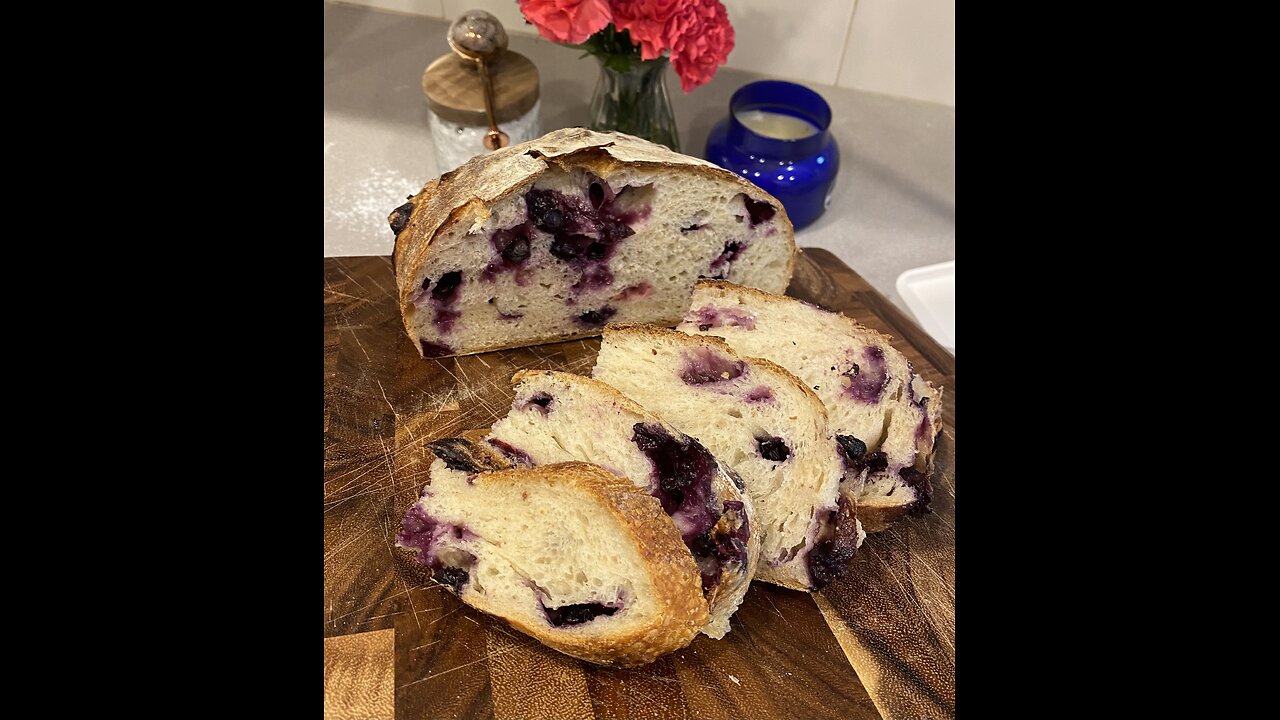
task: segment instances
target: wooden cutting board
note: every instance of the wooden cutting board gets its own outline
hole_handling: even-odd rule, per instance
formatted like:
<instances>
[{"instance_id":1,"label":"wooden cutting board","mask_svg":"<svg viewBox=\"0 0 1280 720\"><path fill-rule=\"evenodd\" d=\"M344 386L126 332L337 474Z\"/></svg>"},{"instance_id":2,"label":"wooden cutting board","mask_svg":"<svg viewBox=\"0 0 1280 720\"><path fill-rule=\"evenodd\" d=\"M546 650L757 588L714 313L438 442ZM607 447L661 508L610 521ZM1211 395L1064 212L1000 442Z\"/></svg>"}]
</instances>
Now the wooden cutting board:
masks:
<instances>
[{"instance_id":1,"label":"wooden cutting board","mask_svg":"<svg viewBox=\"0 0 1280 720\"><path fill-rule=\"evenodd\" d=\"M402 329L389 257L324 258L324 716L339 718L723 718L727 720L798 718L950 718L955 716L954 491L954 358L859 276L827 251L807 248L799 256L789 295L839 311L889 335L926 379L946 388L931 515L908 519L866 540L847 575L813 596L754 582L723 641L699 636L689 647L636 670L604 669L561 655L464 604L438 586L418 583L403 571L392 545L401 516L427 478L430 458L422 443L489 425L508 412L513 393L508 379L519 369L540 368L590 374L600 341L591 339L442 360L421 360Z\"/></svg>"}]
</instances>

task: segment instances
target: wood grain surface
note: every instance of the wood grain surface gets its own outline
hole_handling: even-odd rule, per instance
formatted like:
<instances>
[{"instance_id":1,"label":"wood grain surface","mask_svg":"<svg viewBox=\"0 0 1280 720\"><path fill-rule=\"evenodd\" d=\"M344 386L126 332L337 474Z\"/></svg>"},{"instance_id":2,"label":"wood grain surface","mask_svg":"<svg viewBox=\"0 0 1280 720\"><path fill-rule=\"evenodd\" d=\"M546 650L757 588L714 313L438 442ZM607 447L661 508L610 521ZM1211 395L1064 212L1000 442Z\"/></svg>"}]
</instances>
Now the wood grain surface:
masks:
<instances>
[{"instance_id":1,"label":"wood grain surface","mask_svg":"<svg viewBox=\"0 0 1280 720\"><path fill-rule=\"evenodd\" d=\"M946 389L934 484L933 514L907 520L868 538L847 575L814 596L755 582L722 641L699 637L688 647L640 669L608 670L563 656L460 602L394 553L392 545L401 516L427 478L430 458L422 443L490 425L508 412L513 392L508 379L519 369L538 368L590 374L599 344L598 338L438 360L420 359L400 324L389 257L324 258L324 612L326 717L384 717L387 672L392 673L394 718L700 718L734 720L757 718L953 718L955 714L955 501L954 358L861 278L827 251L806 248L799 256L789 295L839 311L889 335L923 376ZM384 651L390 641L393 668Z\"/></svg>"}]
</instances>

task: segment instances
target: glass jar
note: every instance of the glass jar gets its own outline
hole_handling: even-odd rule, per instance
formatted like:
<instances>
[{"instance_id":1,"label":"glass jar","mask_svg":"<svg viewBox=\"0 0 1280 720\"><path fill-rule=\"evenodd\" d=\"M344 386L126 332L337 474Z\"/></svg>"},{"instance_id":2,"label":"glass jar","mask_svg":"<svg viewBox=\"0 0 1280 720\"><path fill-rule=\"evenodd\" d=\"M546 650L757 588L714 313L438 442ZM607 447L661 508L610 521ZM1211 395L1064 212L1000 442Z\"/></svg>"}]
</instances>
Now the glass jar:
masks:
<instances>
[{"instance_id":1,"label":"glass jar","mask_svg":"<svg viewBox=\"0 0 1280 720\"><path fill-rule=\"evenodd\" d=\"M714 126L708 137L704 158L748 179L782 202L795 228L800 229L814 222L829 204L839 166L838 146L829 129L832 116L830 107L819 94L800 85L782 81L758 81L741 87L731 98L729 115Z\"/></svg>"},{"instance_id":2,"label":"glass jar","mask_svg":"<svg viewBox=\"0 0 1280 720\"><path fill-rule=\"evenodd\" d=\"M600 72L590 106L591 120L590 129L604 132L617 131L659 143L679 153L679 139L673 112L664 80L668 61L666 57L631 63L626 71L613 69L604 57L598 57Z\"/></svg>"},{"instance_id":3,"label":"glass jar","mask_svg":"<svg viewBox=\"0 0 1280 720\"><path fill-rule=\"evenodd\" d=\"M449 41L455 52L440 57L430 64L422 75L422 87L429 109L429 120L438 173L442 174L454 169L475 155L491 152L484 143L490 128L486 105L485 72L491 85L494 120L499 130L507 135L509 146L541 137L539 72L531 60L520 54L506 49L507 37L498 19L485 11L469 10L451 24ZM463 50L484 54L486 63L478 63Z\"/></svg>"}]
</instances>

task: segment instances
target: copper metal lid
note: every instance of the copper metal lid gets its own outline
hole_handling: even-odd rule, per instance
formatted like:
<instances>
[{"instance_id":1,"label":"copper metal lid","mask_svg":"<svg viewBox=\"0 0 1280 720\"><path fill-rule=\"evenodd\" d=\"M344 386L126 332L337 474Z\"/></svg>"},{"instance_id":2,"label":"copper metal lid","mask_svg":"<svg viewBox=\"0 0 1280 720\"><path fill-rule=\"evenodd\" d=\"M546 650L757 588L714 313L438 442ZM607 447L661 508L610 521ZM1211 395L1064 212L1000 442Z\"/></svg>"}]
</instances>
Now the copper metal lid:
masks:
<instances>
[{"instance_id":1,"label":"copper metal lid","mask_svg":"<svg viewBox=\"0 0 1280 720\"><path fill-rule=\"evenodd\" d=\"M430 109L443 119L465 125L487 125L482 78L479 73L480 66L455 54L448 54L438 58L427 68L422 77L422 86ZM528 112L539 98L539 75L536 67L526 56L504 49L488 65L493 81L496 120L499 124L513 121Z\"/></svg>"}]
</instances>

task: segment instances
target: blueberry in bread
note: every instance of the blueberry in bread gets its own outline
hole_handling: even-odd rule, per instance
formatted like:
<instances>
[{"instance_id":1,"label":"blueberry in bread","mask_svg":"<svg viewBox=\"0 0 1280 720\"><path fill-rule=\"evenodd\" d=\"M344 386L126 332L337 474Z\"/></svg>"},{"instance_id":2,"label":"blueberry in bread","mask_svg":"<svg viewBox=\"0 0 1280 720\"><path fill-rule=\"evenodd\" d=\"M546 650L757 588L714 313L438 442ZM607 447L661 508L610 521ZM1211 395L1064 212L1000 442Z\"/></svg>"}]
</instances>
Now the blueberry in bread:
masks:
<instances>
[{"instance_id":1,"label":"blueberry in bread","mask_svg":"<svg viewBox=\"0 0 1280 720\"><path fill-rule=\"evenodd\" d=\"M556 650L590 662L623 667L641 665L689 644L709 619L696 564L658 500L623 479L596 466L577 462L476 473L504 461L445 447L432 467L431 481L406 515L396 543L432 570L435 579L469 605L498 617Z\"/></svg>"},{"instance_id":2,"label":"blueberry in bread","mask_svg":"<svg viewBox=\"0 0 1280 720\"><path fill-rule=\"evenodd\" d=\"M825 411L817 396L793 375L770 361L743 357L718 338L698 337L649 325L610 325L606 326L593 377L610 384L700 442L740 474L754 504L761 551L755 578L798 590L817 590L843 571L862 538L853 504L839 494L839 484L844 473L835 438L828 429Z\"/></svg>"},{"instance_id":3,"label":"blueberry in bread","mask_svg":"<svg viewBox=\"0 0 1280 720\"><path fill-rule=\"evenodd\" d=\"M631 481L642 490L656 497L669 515L698 566L712 619L702 632L717 639L729 631L729 618L740 604L754 574L760 547L752 501L740 483L703 445L668 424L610 386L593 379L561 372L523 371L514 376L515 396L510 414L495 423L484 442L514 462L528 466L575 460L593 463Z\"/></svg>"},{"instance_id":4,"label":"blueberry in bread","mask_svg":"<svg viewBox=\"0 0 1280 720\"><path fill-rule=\"evenodd\" d=\"M889 338L846 317L795 299L721 281L703 280L695 286L690 309L677 329L689 333L721 337L738 352L769 359L799 376L824 401L832 428L839 438L848 474L842 487L856 499L859 520L868 532L877 532L907 513L925 513L930 503L934 443L941 426L942 392L918 375L904 355L892 346Z\"/></svg>"},{"instance_id":5,"label":"blueberry in bread","mask_svg":"<svg viewBox=\"0 0 1280 720\"><path fill-rule=\"evenodd\" d=\"M570 128L478 157L431 182L388 217L396 239L393 258L404 327L423 357L445 357L596 335L607 321L642 321L673 326L683 315L694 283L700 276L721 278L775 292L783 291L791 278L795 245L792 226L780 201L730 171L632 136Z\"/></svg>"}]
</instances>

